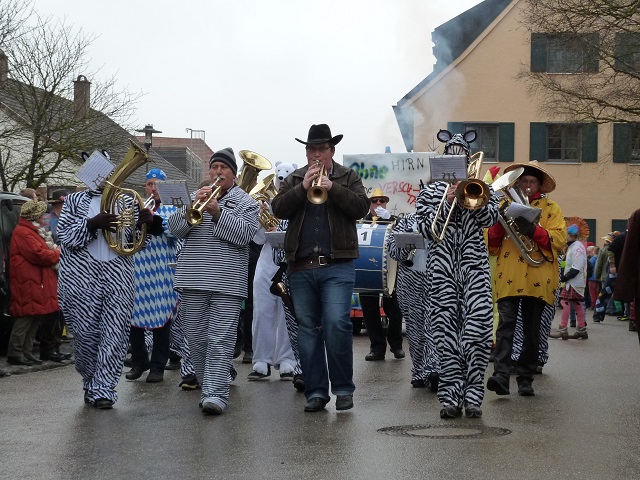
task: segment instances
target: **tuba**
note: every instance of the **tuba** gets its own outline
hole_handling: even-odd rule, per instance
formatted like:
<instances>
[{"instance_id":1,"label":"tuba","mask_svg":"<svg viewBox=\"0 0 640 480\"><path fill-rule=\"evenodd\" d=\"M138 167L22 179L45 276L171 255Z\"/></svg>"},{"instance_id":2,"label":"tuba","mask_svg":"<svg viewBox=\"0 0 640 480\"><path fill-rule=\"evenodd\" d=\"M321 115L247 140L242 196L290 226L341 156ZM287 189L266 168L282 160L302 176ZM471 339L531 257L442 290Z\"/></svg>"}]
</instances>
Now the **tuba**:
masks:
<instances>
[{"instance_id":1,"label":"tuba","mask_svg":"<svg viewBox=\"0 0 640 480\"><path fill-rule=\"evenodd\" d=\"M434 240L440 242L444 239L445 233L451 218L453 212L457 204L466 209L471 210L475 210L484 207L490 201L490 189L486 183L478 179L483 160L484 154L481 150L470 157L471 161L467 168L467 179L460 182L456 188L455 199L444 222L440 233L437 232L437 219L439 218L446 199L448 189L446 187L431 225L431 232Z\"/></svg>"},{"instance_id":2,"label":"tuba","mask_svg":"<svg viewBox=\"0 0 640 480\"><path fill-rule=\"evenodd\" d=\"M321 167L316 178L313 181L310 187L307 192L308 201L314 204L318 205L322 204L326 201L327 197L327 192L325 188L321 186L321 181L322 177L326 175L326 170L323 164ZM320 164L316 161L316 165Z\"/></svg>"},{"instance_id":3,"label":"tuba","mask_svg":"<svg viewBox=\"0 0 640 480\"><path fill-rule=\"evenodd\" d=\"M129 150L123 159L106 182L102 195L100 211L104 213L112 213L118 217L115 223L115 232L108 230L103 230L104 239L111 250L122 256L129 256L144 248L146 241L147 225L143 224L138 231L136 227L136 218L135 205L137 201L139 211L145 208L145 203L135 190L121 187L122 183L137 169L149 161L148 154L132 141Z\"/></svg>"},{"instance_id":4,"label":"tuba","mask_svg":"<svg viewBox=\"0 0 640 480\"><path fill-rule=\"evenodd\" d=\"M270 174L258 183L248 194L261 205L263 202L270 203L277 193L274 182L275 174ZM267 211L261 209L258 218L261 224L267 229L278 226L280 224L280 220Z\"/></svg>"},{"instance_id":5,"label":"tuba","mask_svg":"<svg viewBox=\"0 0 640 480\"><path fill-rule=\"evenodd\" d=\"M505 230L507 238L511 240L519 251L525 262L534 267L538 267L546 263L547 259L542 254L540 258L535 258L531 255L536 251L536 245L534 241L519 231L516 223L508 214L508 207L513 203L517 203L531 208L528 199L515 185L516 182L525 169L520 167L503 175L492 183L496 192L499 191L504 195L504 201L499 210L499 221ZM540 211L534 224L539 221L541 211Z\"/></svg>"},{"instance_id":6,"label":"tuba","mask_svg":"<svg viewBox=\"0 0 640 480\"><path fill-rule=\"evenodd\" d=\"M246 192L250 192L256 185L259 172L263 170L270 170L272 166L271 162L261 155L248 150L240 150L238 153L244 163L242 170L238 178L237 183L240 188Z\"/></svg>"}]
</instances>

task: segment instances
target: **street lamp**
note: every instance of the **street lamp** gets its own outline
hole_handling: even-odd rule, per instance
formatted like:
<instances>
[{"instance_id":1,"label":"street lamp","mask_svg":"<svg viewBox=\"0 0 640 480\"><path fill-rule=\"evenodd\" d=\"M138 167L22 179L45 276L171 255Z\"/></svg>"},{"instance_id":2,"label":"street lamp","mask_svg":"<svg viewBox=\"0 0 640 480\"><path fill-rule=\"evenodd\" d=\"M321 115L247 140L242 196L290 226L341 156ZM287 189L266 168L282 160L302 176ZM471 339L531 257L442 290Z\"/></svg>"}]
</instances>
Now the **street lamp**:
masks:
<instances>
[{"instance_id":1,"label":"street lamp","mask_svg":"<svg viewBox=\"0 0 640 480\"><path fill-rule=\"evenodd\" d=\"M148 153L152 145L152 135L155 133L162 133L161 131L155 130L152 124L146 124L144 129L140 129L136 130L136 132L145 134L145 138L143 143L146 149L147 153Z\"/></svg>"}]
</instances>

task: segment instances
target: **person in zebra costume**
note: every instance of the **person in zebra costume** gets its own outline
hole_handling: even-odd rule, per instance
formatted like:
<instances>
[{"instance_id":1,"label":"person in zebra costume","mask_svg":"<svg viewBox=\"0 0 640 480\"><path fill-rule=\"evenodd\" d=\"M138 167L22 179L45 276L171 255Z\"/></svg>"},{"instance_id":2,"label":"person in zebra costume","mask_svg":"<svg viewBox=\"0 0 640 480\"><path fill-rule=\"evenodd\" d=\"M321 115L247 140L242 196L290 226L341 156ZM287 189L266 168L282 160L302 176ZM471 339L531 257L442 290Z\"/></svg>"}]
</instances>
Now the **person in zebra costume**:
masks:
<instances>
[{"instance_id":1,"label":"person in zebra costume","mask_svg":"<svg viewBox=\"0 0 640 480\"><path fill-rule=\"evenodd\" d=\"M176 238L168 230L166 224L168 217L178 210L175 206L162 204L156 185L157 180L165 181L167 177L163 170L155 168L148 171L146 175L145 190L148 198L153 198L152 210L155 218L160 227L151 239L147 247L135 254L135 298L131 324L130 338L133 367L126 375L126 380L138 380L146 370L151 370L146 379L146 383L157 383L162 381L169 354L171 330L171 315L176 306L177 294L173 285L174 270L170 265L176 263ZM151 330L153 337L150 360L145 341L146 330Z\"/></svg>"},{"instance_id":2,"label":"person in zebra costume","mask_svg":"<svg viewBox=\"0 0 640 480\"><path fill-rule=\"evenodd\" d=\"M114 213L101 212L102 187L73 193L66 197L58 224L58 236L61 248L58 289L61 310L74 337L75 367L82 377L85 403L91 404L100 409L111 409L117 400L116 387L119 381L128 347L128 340L135 290L134 256L120 256L110 249L103 235L103 229L110 229L117 217ZM153 224L153 213L148 209L139 210L135 203L138 230L144 222L151 228ZM131 199L126 207L135 208ZM99 162L100 158L94 157L90 162Z\"/></svg>"},{"instance_id":3,"label":"person in zebra costume","mask_svg":"<svg viewBox=\"0 0 640 480\"><path fill-rule=\"evenodd\" d=\"M516 367L518 393L523 396L534 396L532 384L538 361L541 317L547 305L553 305L559 281L557 257L566 244L566 224L559 205L545 195L555 189L555 180L535 160L525 164L512 164L504 170L505 174L520 167L525 168L516 185L528 198L530 206L541 209L540 224L535 224L520 216L514 219L520 234L530 238L537 250L530 254L533 260L540 261L540 265L534 266L525 261L521 251L507 234L502 224L498 223L489 229L488 237L491 253L497 256L497 264L494 279L494 283L500 318L496 336L496 346L494 356L494 372L487 382L487 388L499 395L510 395L509 385L515 329L519 309L522 315L523 333L523 345Z\"/></svg>"},{"instance_id":4,"label":"person in zebra costume","mask_svg":"<svg viewBox=\"0 0 640 480\"><path fill-rule=\"evenodd\" d=\"M437 393L440 366L438 353L435 347L430 319L426 314L427 294L427 283L426 262L429 246L425 243L425 249L412 249L398 247L393 233L386 238L386 248L392 258L398 262L397 278L395 289L406 327L406 333L412 365L411 372L411 383L414 388L422 388L427 387ZM391 233L408 232L418 232L416 213L409 213L400 217Z\"/></svg>"},{"instance_id":5,"label":"person in zebra costume","mask_svg":"<svg viewBox=\"0 0 640 480\"><path fill-rule=\"evenodd\" d=\"M185 207L168 218L169 231L185 241L178 257L174 285L180 292L188 345L197 380L201 386L201 403L203 413L207 415L221 415L229 403L230 384L237 374L232 364L241 304L248 292L249 243L257 232L259 207L256 201L236 185L237 164L233 149L226 148L212 154L209 171L212 182L220 189L216 199L212 195L212 186L201 187L195 194L195 199L206 203L201 224L190 225L184 217Z\"/></svg>"},{"instance_id":6,"label":"person in zebra costume","mask_svg":"<svg viewBox=\"0 0 640 480\"><path fill-rule=\"evenodd\" d=\"M427 315L430 319L435 343L440 356L440 370L438 397L443 407L440 412L440 418L455 418L461 416L463 407L466 416L472 418L481 417L484 394L483 383L492 343L492 307L491 274L483 229L495 224L498 217L498 199L489 185L490 198L486 204L475 210L466 209L454 202L457 185L435 180L420 191L417 200L418 227L423 235L431 240L427 265L427 285L428 297ZM463 135L440 130L437 138L445 143L444 154L466 155L468 161L470 149L469 142L476 140L475 130L468 131ZM433 237L432 224L441 225L450 212L450 208L454 209L441 241ZM437 217L438 208L446 192L446 199L442 213Z\"/></svg>"}]
</instances>

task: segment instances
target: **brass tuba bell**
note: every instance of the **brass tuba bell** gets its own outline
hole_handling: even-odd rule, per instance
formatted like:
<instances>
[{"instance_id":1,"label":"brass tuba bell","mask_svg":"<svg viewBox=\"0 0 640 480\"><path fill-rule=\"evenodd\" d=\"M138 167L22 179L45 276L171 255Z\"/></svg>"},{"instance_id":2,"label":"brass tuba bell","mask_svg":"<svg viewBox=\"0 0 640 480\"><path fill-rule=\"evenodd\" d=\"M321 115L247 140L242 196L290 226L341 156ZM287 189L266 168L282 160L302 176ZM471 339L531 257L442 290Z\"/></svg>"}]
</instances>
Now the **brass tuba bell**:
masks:
<instances>
[{"instance_id":1,"label":"brass tuba bell","mask_svg":"<svg viewBox=\"0 0 640 480\"><path fill-rule=\"evenodd\" d=\"M122 183L137 169L149 161L148 154L141 148L131 141L130 148L123 159L106 182L102 195L100 212L118 215L115 224L115 232L105 229L103 231L104 238L109 248L117 254L123 256L133 255L144 247L146 242L147 225L143 224L138 231L136 227L135 203L138 203L138 212L146 206L139 193L132 189L121 187Z\"/></svg>"},{"instance_id":2,"label":"brass tuba bell","mask_svg":"<svg viewBox=\"0 0 640 480\"><path fill-rule=\"evenodd\" d=\"M254 187L248 194L261 205L264 201L269 204L274 197L276 196L277 192L274 181L275 177L275 174L269 174ZM280 220L267 211L261 209L258 218L261 224L267 229L279 226Z\"/></svg>"},{"instance_id":3,"label":"brass tuba bell","mask_svg":"<svg viewBox=\"0 0 640 480\"><path fill-rule=\"evenodd\" d=\"M244 163L242 170L238 178L237 183L240 188L246 192L249 192L256 186L259 173L263 170L270 170L272 166L271 162L261 155L248 150L240 150L238 153Z\"/></svg>"}]
</instances>

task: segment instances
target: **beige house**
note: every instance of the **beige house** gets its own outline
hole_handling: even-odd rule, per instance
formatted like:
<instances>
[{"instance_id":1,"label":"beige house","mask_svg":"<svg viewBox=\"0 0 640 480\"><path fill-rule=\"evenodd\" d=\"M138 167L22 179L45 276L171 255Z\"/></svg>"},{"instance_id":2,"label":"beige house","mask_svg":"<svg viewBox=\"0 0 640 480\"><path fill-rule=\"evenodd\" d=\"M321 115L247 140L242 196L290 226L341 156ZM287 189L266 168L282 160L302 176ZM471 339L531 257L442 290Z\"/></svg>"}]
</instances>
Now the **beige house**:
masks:
<instances>
[{"instance_id":1,"label":"beige house","mask_svg":"<svg viewBox=\"0 0 640 480\"><path fill-rule=\"evenodd\" d=\"M516 77L523 67L550 74L592 74L598 70L597 60L590 71L571 72L570 55L562 55L562 45L555 45L550 35L530 33L519 22L519 0L486 0L434 30L432 36L437 62L433 72L400 100L394 108L407 151L442 151L442 146L435 137L439 129L449 129L453 134L476 128L479 137L471 148L485 151L485 163L482 174L492 165L506 167L512 162L542 161L545 169L555 177L558 188L549 196L559 203L565 216L580 216L588 222L591 232L589 240L601 245L603 236L611 230L625 230L626 220L640 205L640 151L638 147L639 127L627 124L589 124L567 123L564 119L541 116L535 101L528 95L527 85Z\"/></svg>"}]
</instances>

